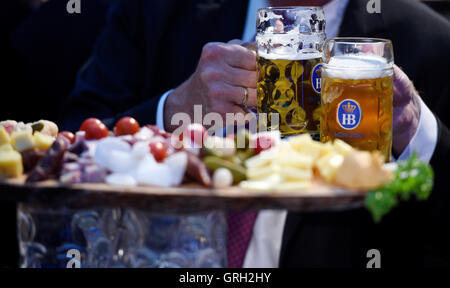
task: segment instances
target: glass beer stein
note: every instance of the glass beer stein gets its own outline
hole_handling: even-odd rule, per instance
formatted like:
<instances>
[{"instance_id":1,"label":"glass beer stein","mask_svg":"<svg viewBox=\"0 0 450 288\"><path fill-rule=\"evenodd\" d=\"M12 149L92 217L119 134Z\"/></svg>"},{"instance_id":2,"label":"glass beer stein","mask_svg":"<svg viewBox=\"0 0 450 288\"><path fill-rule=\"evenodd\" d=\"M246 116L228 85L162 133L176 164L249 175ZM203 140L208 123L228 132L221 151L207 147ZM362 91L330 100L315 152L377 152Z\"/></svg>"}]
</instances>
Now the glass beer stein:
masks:
<instances>
[{"instance_id":1,"label":"glass beer stein","mask_svg":"<svg viewBox=\"0 0 450 288\"><path fill-rule=\"evenodd\" d=\"M393 113L393 66L394 62L393 49L391 41L382 39L354 38L336 38L327 40L324 46L324 51L322 73L322 106L321 129L321 141L326 142L338 138L361 150L373 151L377 150L381 152L387 162L391 160Z\"/></svg>"},{"instance_id":2,"label":"glass beer stein","mask_svg":"<svg viewBox=\"0 0 450 288\"><path fill-rule=\"evenodd\" d=\"M257 89L257 107L260 121L266 118L266 123L258 123L270 130L279 129L282 135L286 136L304 133L309 133L318 139L320 130L320 107L322 47L326 38L325 31L325 16L321 7L271 7L258 10L256 33L258 78ZM260 118L263 112L267 117Z\"/></svg>"}]
</instances>

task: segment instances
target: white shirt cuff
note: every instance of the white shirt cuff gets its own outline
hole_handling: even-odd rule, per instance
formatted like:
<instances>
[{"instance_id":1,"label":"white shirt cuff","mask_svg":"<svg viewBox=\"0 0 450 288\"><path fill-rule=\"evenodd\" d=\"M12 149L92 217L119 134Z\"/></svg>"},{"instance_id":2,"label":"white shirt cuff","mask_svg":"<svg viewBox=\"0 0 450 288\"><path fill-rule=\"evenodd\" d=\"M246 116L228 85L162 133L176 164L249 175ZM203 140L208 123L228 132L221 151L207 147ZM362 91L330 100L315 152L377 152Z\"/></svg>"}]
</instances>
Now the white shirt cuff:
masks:
<instances>
[{"instance_id":1,"label":"white shirt cuff","mask_svg":"<svg viewBox=\"0 0 450 288\"><path fill-rule=\"evenodd\" d=\"M279 259L281 250L283 233L288 212L284 210L263 210L259 212L254 225L253 232L246 254L243 265L243 268L275 268L279 267Z\"/></svg>"},{"instance_id":2,"label":"white shirt cuff","mask_svg":"<svg viewBox=\"0 0 450 288\"><path fill-rule=\"evenodd\" d=\"M156 125L160 130L165 131L164 122L164 108L165 102L168 96L173 90L174 89L167 91L160 99L158 103L156 117Z\"/></svg>"},{"instance_id":3,"label":"white shirt cuff","mask_svg":"<svg viewBox=\"0 0 450 288\"><path fill-rule=\"evenodd\" d=\"M426 162L430 162L436 147L438 138L438 126L437 121L434 115L422 100L420 98L421 108L421 112L418 129L407 147L399 157L396 161L403 161L408 159L415 152L420 160Z\"/></svg>"}]
</instances>

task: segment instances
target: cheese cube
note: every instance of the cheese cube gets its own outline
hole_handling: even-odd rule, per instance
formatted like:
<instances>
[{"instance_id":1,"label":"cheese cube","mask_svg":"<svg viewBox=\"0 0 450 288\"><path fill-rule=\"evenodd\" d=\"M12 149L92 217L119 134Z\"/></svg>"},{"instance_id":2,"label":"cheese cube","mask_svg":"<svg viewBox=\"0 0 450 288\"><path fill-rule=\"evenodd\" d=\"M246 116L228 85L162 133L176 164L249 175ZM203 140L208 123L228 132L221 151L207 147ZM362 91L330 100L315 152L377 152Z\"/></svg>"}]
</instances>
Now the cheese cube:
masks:
<instances>
[{"instance_id":1,"label":"cheese cube","mask_svg":"<svg viewBox=\"0 0 450 288\"><path fill-rule=\"evenodd\" d=\"M23 152L27 150L31 149L35 147L35 143L31 131L14 131L11 136L11 142L14 148L19 152Z\"/></svg>"},{"instance_id":2,"label":"cheese cube","mask_svg":"<svg viewBox=\"0 0 450 288\"><path fill-rule=\"evenodd\" d=\"M339 139L336 139L334 142L334 147L337 152L344 156L346 156L350 154L350 153L354 151L353 147L348 144L345 142Z\"/></svg>"},{"instance_id":3,"label":"cheese cube","mask_svg":"<svg viewBox=\"0 0 450 288\"><path fill-rule=\"evenodd\" d=\"M335 149L333 145L329 142L323 144L321 145L321 149L320 156L318 157L322 157L329 153L333 152L334 150L335 152Z\"/></svg>"},{"instance_id":4,"label":"cheese cube","mask_svg":"<svg viewBox=\"0 0 450 288\"><path fill-rule=\"evenodd\" d=\"M304 145L299 149L299 152L303 154L308 155L314 159L315 160L320 157L322 152L322 148L323 144L319 142L311 141L311 142Z\"/></svg>"},{"instance_id":5,"label":"cheese cube","mask_svg":"<svg viewBox=\"0 0 450 288\"><path fill-rule=\"evenodd\" d=\"M3 126L0 126L0 146L4 144L8 144L11 143L11 139L9 135L9 134Z\"/></svg>"},{"instance_id":6,"label":"cheese cube","mask_svg":"<svg viewBox=\"0 0 450 288\"><path fill-rule=\"evenodd\" d=\"M344 156L336 152L331 152L333 153L329 153L322 157L316 162L316 166L320 173L320 174L326 181L331 182L335 179L335 176L339 168L340 168L344 161Z\"/></svg>"},{"instance_id":7,"label":"cheese cube","mask_svg":"<svg viewBox=\"0 0 450 288\"><path fill-rule=\"evenodd\" d=\"M313 157L290 150L291 151L282 151L276 159L275 161L278 165L283 166L288 166L307 169L311 169L313 167L314 161Z\"/></svg>"},{"instance_id":8,"label":"cheese cube","mask_svg":"<svg viewBox=\"0 0 450 288\"><path fill-rule=\"evenodd\" d=\"M247 169L247 170L246 174L248 179L253 180L262 180L273 175L277 174L279 171L279 167L275 165L271 165L269 166L262 167Z\"/></svg>"},{"instance_id":9,"label":"cheese cube","mask_svg":"<svg viewBox=\"0 0 450 288\"><path fill-rule=\"evenodd\" d=\"M310 135L308 134L303 134L301 135L292 137L288 139L288 142L292 148L298 151L304 146L311 143L313 141Z\"/></svg>"},{"instance_id":10,"label":"cheese cube","mask_svg":"<svg viewBox=\"0 0 450 288\"><path fill-rule=\"evenodd\" d=\"M48 135L46 135L40 132L36 131L33 136L34 141L35 143L35 147L36 147L42 150L48 150L52 145L54 141L54 138Z\"/></svg>"},{"instance_id":11,"label":"cheese cube","mask_svg":"<svg viewBox=\"0 0 450 288\"><path fill-rule=\"evenodd\" d=\"M283 178L287 181L308 181L312 180L313 176L313 174L312 169L300 169L287 166L282 168L280 173Z\"/></svg>"},{"instance_id":12,"label":"cheese cube","mask_svg":"<svg viewBox=\"0 0 450 288\"><path fill-rule=\"evenodd\" d=\"M277 174L275 174L263 180L253 181L244 181L240 182L239 186L244 189L257 190L272 191L278 187L282 181L282 177Z\"/></svg>"},{"instance_id":13,"label":"cheese cube","mask_svg":"<svg viewBox=\"0 0 450 288\"><path fill-rule=\"evenodd\" d=\"M278 148L275 148L261 152L259 155L250 158L245 162L245 166L249 169L267 166L268 165L277 157L279 149Z\"/></svg>"},{"instance_id":14,"label":"cheese cube","mask_svg":"<svg viewBox=\"0 0 450 288\"><path fill-rule=\"evenodd\" d=\"M4 145L0 145L0 152L9 152L14 151L14 150L11 144L2 144Z\"/></svg>"},{"instance_id":15,"label":"cheese cube","mask_svg":"<svg viewBox=\"0 0 450 288\"><path fill-rule=\"evenodd\" d=\"M280 191L293 190L301 191L307 189L311 186L311 182L283 182L276 186L275 189Z\"/></svg>"},{"instance_id":16,"label":"cheese cube","mask_svg":"<svg viewBox=\"0 0 450 288\"><path fill-rule=\"evenodd\" d=\"M7 152L4 151L0 152L0 178L16 178L21 176L23 172L23 170L22 159L21 154L16 151L11 151Z\"/></svg>"}]
</instances>

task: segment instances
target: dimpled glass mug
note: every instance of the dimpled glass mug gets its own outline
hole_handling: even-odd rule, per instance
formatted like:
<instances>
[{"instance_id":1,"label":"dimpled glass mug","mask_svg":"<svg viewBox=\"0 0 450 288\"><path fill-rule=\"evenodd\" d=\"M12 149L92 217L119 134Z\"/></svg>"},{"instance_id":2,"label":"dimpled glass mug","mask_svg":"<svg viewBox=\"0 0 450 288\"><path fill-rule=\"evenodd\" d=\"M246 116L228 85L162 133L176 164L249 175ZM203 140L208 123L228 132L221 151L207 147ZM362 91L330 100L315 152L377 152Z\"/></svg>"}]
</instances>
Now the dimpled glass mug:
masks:
<instances>
[{"instance_id":1,"label":"dimpled glass mug","mask_svg":"<svg viewBox=\"0 0 450 288\"><path fill-rule=\"evenodd\" d=\"M325 30L325 16L321 7L271 7L258 10L256 33L258 78L257 89L257 102L258 114L267 113L266 123L259 123L270 129L279 129L283 137L303 133L309 133L318 140L320 129L320 102L321 84L322 50L323 44L326 39ZM277 118L278 124L274 123Z\"/></svg>"}]
</instances>

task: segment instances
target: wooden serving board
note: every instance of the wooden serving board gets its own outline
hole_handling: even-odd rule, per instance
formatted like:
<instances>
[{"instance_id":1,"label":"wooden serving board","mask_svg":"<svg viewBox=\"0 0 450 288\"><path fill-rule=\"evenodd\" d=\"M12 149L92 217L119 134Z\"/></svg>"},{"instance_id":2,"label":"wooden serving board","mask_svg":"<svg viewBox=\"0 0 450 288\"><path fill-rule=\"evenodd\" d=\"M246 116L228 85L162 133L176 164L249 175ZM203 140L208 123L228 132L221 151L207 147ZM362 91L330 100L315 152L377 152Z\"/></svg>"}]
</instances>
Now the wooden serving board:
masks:
<instances>
[{"instance_id":1,"label":"wooden serving board","mask_svg":"<svg viewBox=\"0 0 450 288\"><path fill-rule=\"evenodd\" d=\"M257 191L245 190L238 187L233 187L225 189L208 189L195 184L190 184L177 187L166 188L150 187L123 187L104 184L88 184L64 185L54 181L48 181L35 184L25 184L24 179L13 179L15 180L0 181L0 199L17 202L47 206L51 208L67 207L77 209L100 207L127 207L167 213L189 213L213 210L249 210L278 209L307 212L331 210L344 210L362 207L365 196L365 192L349 191L339 188L331 187L319 182L313 183L310 188L299 191Z\"/></svg>"}]
</instances>

